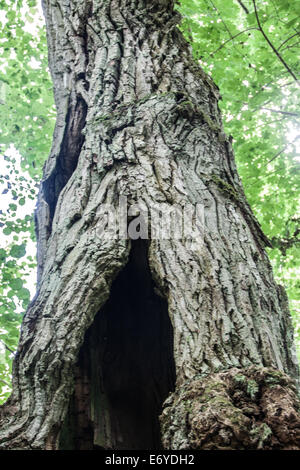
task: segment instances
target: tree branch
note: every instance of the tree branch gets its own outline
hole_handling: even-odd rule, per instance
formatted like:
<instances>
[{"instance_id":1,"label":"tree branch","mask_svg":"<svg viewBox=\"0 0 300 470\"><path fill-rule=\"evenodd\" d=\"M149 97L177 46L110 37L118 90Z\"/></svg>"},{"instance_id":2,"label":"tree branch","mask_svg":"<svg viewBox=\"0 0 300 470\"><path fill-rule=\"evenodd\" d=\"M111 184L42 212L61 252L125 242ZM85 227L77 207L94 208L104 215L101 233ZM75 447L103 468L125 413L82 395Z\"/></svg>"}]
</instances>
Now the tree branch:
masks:
<instances>
[{"instance_id":1,"label":"tree branch","mask_svg":"<svg viewBox=\"0 0 300 470\"><path fill-rule=\"evenodd\" d=\"M289 145L291 145L300 138L300 135L299 135L294 139L293 140L293 141L288 143L287 145L273 157L267 162L267 164L271 163L273 161L285 151Z\"/></svg>"},{"instance_id":2,"label":"tree branch","mask_svg":"<svg viewBox=\"0 0 300 470\"><path fill-rule=\"evenodd\" d=\"M237 0L237 1L241 7L242 7L246 14L249 14L249 10L248 9L243 3L241 0Z\"/></svg>"},{"instance_id":3,"label":"tree branch","mask_svg":"<svg viewBox=\"0 0 300 470\"><path fill-rule=\"evenodd\" d=\"M4 346L6 350L7 350L14 355L15 355L15 351L14 351L8 347L2 339L0 339L0 340Z\"/></svg>"},{"instance_id":4,"label":"tree branch","mask_svg":"<svg viewBox=\"0 0 300 470\"><path fill-rule=\"evenodd\" d=\"M284 116L279 119L275 119L270 121L264 122L261 124L259 124L255 123L254 125L250 126L247 127L247 131L251 131L251 130L269 126L271 124L275 123L282 122L286 119L288 119L288 116Z\"/></svg>"},{"instance_id":5,"label":"tree branch","mask_svg":"<svg viewBox=\"0 0 300 470\"><path fill-rule=\"evenodd\" d=\"M257 22L259 29L267 42L273 51L284 66L286 69L294 79L298 85L299 87L299 82L297 77L293 72L272 43L264 31L261 25L256 5L256 0L252 0L254 6L255 14Z\"/></svg>"},{"instance_id":6,"label":"tree branch","mask_svg":"<svg viewBox=\"0 0 300 470\"><path fill-rule=\"evenodd\" d=\"M270 108L262 107L261 110L266 110L274 113L283 114L283 115L295 117L300 118L300 114L296 113L289 112L285 111L277 110Z\"/></svg>"},{"instance_id":7,"label":"tree branch","mask_svg":"<svg viewBox=\"0 0 300 470\"><path fill-rule=\"evenodd\" d=\"M227 40L222 43L214 52L210 53L210 56L212 56L218 52L229 42L233 40L239 36L240 35L251 30L260 30L256 27L252 27L245 29L246 30L240 32L233 36L232 36Z\"/></svg>"},{"instance_id":8,"label":"tree branch","mask_svg":"<svg viewBox=\"0 0 300 470\"><path fill-rule=\"evenodd\" d=\"M288 50L286 49L291 49L298 45L300 42L300 41L298 41L290 45L285 46L282 50L283 51Z\"/></svg>"},{"instance_id":9,"label":"tree branch","mask_svg":"<svg viewBox=\"0 0 300 470\"><path fill-rule=\"evenodd\" d=\"M257 178L257 175L253 176L248 177L247 183L247 187L253 187L257 185L257 184L261 184L261 179ZM280 166L274 170L266 172L263 174L267 177L273 174L275 174L282 170L284 170L287 168L284 166L280 167ZM299 168L299 164L294 164L296 165L292 165L288 168ZM254 179L256 180L252 183L249 183L248 181ZM265 164L264 166L266 166Z\"/></svg>"},{"instance_id":10,"label":"tree branch","mask_svg":"<svg viewBox=\"0 0 300 470\"><path fill-rule=\"evenodd\" d=\"M286 253L288 249L296 245L300 245L300 239L298 238L297 237L299 233L295 232L297 234L290 238L288 238L272 237L271 242L274 248L278 248L281 252L283 256L286 256Z\"/></svg>"},{"instance_id":11,"label":"tree branch","mask_svg":"<svg viewBox=\"0 0 300 470\"><path fill-rule=\"evenodd\" d=\"M214 4L212 0L208 0L212 7L216 12L224 26L224 27L228 33L230 37L231 38L229 39L234 41L234 38L229 28L226 23L222 17L220 12L216 6ZM238 48L236 48L237 52L241 57L242 55ZM234 46L235 47L236 47L235 43Z\"/></svg>"},{"instance_id":12,"label":"tree branch","mask_svg":"<svg viewBox=\"0 0 300 470\"><path fill-rule=\"evenodd\" d=\"M11 385L9 383L2 379L0 379L0 383L1 382L6 385L6 386L11 387Z\"/></svg>"},{"instance_id":13,"label":"tree branch","mask_svg":"<svg viewBox=\"0 0 300 470\"><path fill-rule=\"evenodd\" d=\"M297 32L291 36L287 39L278 47L278 52L282 47L282 46L288 42L290 40L296 36L300 35L300 33L298 32Z\"/></svg>"}]
</instances>

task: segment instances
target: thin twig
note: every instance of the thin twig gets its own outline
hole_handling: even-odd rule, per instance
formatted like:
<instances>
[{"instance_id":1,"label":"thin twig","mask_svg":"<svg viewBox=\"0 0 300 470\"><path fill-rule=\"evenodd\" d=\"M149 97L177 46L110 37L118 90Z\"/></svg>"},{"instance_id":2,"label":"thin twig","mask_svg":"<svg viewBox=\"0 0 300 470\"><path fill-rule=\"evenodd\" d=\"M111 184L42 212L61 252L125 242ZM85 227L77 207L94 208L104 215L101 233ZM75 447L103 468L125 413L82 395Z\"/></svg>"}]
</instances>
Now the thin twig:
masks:
<instances>
[{"instance_id":1,"label":"thin twig","mask_svg":"<svg viewBox=\"0 0 300 470\"><path fill-rule=\"evenodd\" d=\"M288 116L284 116L279 119L272 120L267 122L262 122L264 123L260 124L255 123L254 125L250 126L248 126L246 130L248 131L252 131L251 130L263 127L266 127L277 122L282 122L286 119L288 119Z\"/></svg>"},{"instance_id":2,"label":"thin twig","mask_svg":"<svg viewBox=\"0 0 300 470\"><path fill-rule=\"evenodd\" d=\"M278 58L284 66L286 69L294 79L298 85L299 87L299 82L297 77L293 72L272 43L264 31L261 25L257 10L256 1L252 0L254 6L255 14L257 22L259 29L269 45Z\"/></svg>"},{"instance_id":3,"label":"thin twig","mask_svg":"<svg viewBox=\"0 0 300 470\"><path fill-rule=\"evenodd\" d=\"M4 383L6 386L11 387L11 385L9 383L2 379L0 379L0 382Z\"/></svg>"},{"instance_id":4,"label":"thin twig","mask_svg":"<svg viewBox=\"0 0 300 470\"><path fill-rule=\"evenodd\" d=\"M247 187L252 187L256 185L261 183L261 180L257 178L257 175L252 175L254 176L249 176L247 179ZM266 178L272 175L277 173L282 170L284 170L287 168L284 166L280 167L278 167L274 170L266 172L264 177L266 177ZM296 165L292 165L288 168L292 169L295 168L299 168L299 164L294 164ZM249 180L253 180L251 179L255 179L255 181L251 183L248 183ZM246 183L245 184L246 186Z\"/></svg>"},{"instance_id":5,"label":"thin twig","mask_svg":"<svg viewBox=\"0 0 300 470\"><path fill-rule=\"evenodd\" d=\"M293 141L288 143L285 147L269 160L266 164L266 165L272 162L273 161L285 151L288 146L293 144L294 142L300 138L300 135L299 135L294 139L293 140Z\"/></svg>"},{"instance_id":6,"label":"thin twig","mask_svg":"<svg viewBox=\"0 0 300 470\"><path fill-rule=\"evenodd\" d=\"M223 24L229 35L231 40L234 40L233 36L229 28L226 23L222 17L220 12L216 6L214 4L212 0L208 0L210 4L211 4L213 8L217 13L217 14L221 20L221 21ZM236 49L238 54L242 56L242 55L237 47ZM236 47L235 43L234 42L234 47Z\"/></svg>"},{"instance_id":7,"label":"thin twig","mask_svg":"<svg viewBox=\"0 0 300 470\"><path fill-rule=\"evenodd\" d=\"M273 108L268 108L262 107L261 110L265 110L276 113L285 115L289 116L296 117L300 118L300 114L284 111L272 109Z\"/></svg>"},{"instance_id":8,"label":"thin twig","mask_svg":"<svg viewBox=\"0 0 300 470\"><path fill-rule=\"evenodd\" d=\"M290 144L288 144L283 147L285 148L283 148L268 161L264 166L268 165L270 163L283 153Z\"/></svg>"},{"instance_id":9,"label":"thin twig","mask_svg":"<svg viewBox=\"0 0 300 470\"><path fill-rule=\"evenodd\" d=\"M7 346L5 342L1 339L0 340L4 346L5 348L6 349L11 353L14 355L15 355L15 351L14 351Z\"/></svg>"},{"instance_id":10,"label":"thin twig","mask_svg":"<svg viewBox=\"0 0 300 470\"><path fill-rule=\"evenodd\" d=\"M265 84L257 91L255 93L252 97L248 99L248 102L243 102L243 105L248 104L249 104L249 102L257 98L257 96L265 91L267 87L271 86L271 85L275 87L280 88L293 84L294 84L294 81L280 85L272 81ZM260 109L261 109L261 106L265 105L272 102L272 99L270 99L262 103L260 107L254 109L254 113L255 112ZM286 75L287 73L287 71L286 70L282 70L282 75ZM278 80L282 78L279 74L276 78ZM256 70L254 67L253 70Z\"/></svg>"},{"instance_id":11,"label":"thin twig","mask_svg":"<svg viewBox=\"0 0 300 470\"><path fill-rule=\"evenodd\" d=\"M290 45L285 46L282 50L283 51L288 50L286 49L291 49L298 45L300 42L300 41L296 41L296 42Z\"/></svg>"},{"instance_id":12,"label":"thin twig","mask_svg":"<svg viewBox=\"0 0 300 470\"><path fill-rule=\"evenodd\" d=\"M297 32L291 36L287 39L278 47L278 52L282 47L283 45L296 36L300 35L300 33L298 32Z\"/></svg>"},{"instance_id":13,"label":"thin twig","mask_svg":"<svg viewBox=\"0 0 300 470\"><path fill-rule=\"evenodd\" d=\"M242 7L246 14L249 14L249 10L248 9L243 3L241 0L237 0L240 6Z\"/></svg>"},{"instance_id":14,"label":"thin twig","mask_svg":"<svg viewBox=\"0 0 300 470\"><path fill-rule=\"evenodd\" d=\"M251 27L249 28L248 28L243 31L242 31L231 37L227 40L222 43L214 52L210 53L210 56L212 56L218 52L229 42L235 39L236 38L240 35L251 30L260 30L256 27Z\"/></svg>"}]
</instances>

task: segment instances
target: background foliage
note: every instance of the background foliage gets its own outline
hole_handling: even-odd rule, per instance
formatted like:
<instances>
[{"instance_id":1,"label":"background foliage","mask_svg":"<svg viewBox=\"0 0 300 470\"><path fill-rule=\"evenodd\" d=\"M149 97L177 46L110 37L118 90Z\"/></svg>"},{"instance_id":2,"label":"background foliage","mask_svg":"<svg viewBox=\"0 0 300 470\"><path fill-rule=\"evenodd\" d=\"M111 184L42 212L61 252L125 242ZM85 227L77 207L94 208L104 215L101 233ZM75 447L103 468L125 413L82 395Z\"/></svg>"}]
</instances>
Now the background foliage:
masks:
<instances>
[{"instance_id":1,"label":"background foliage","mask_svg":"<svg viewBox=\"0 0 300 470\"><path fill-rule=\"evenodd\" d=\"M35 287L27 281L36 267L35 254L30 245L34 238L33 209L43 164L49 152L55 117L55 109L53 103L52 86L47 67L47 52L45 28L41 13L35 0L0 0L0 175L1 208L0 213L0 402L5 400L10 394L11 372L11 364L18 341L21 321Z\"/></svg>"},{"instance_id":2,"label":"background foliage","mask_svg":"<svg viewBox=\"0 0 300 470\"><path fill-rule=\"evenodd\" d=\"M211 75L219 87L223 98L220 104L223 113L226 132L232 135L239 172L249 201L264 231L273 242L273 249L268 250L277 280L287 288L296 332L296 341L300 345L299 272L297 265L297 251L299 247L299 182L300 156L299 151L300 131L299 90L300 64L298 50L300 42L300 0L183 0L177 5L182 17L181 29L192 45L195 60ZM0 0L0 174L1 202L0 225L0 401L4 401L10 393L10 374L13 355L17 345L21 320L30 298L29 284L26 280L35 269L34 255L30 251L30 240L34 240L34 231L31 201L35 200L43 163L49 152L55 117L51 82L48 74L45 29L36 0Z\"/></svg>"},{"instance_id":3,"label":"background foliage","mask_svg":"<svg viewBox=\"0 0 300 470\"><path fill-rule=\"evenodd\" d=\"M273 249L267 250L273 266L277 282L286 286L295 328L296 343L300 353L300 273L299 264L300 220L299 198L300 190L300 59L299 55L300 35L300 0L183 0L179 7L183 19L181 27L192 46L195 58L212 77L220 89L222 97L220 104L227 134L232 135L237 165L248 200L265 233L272 240Z\"/></svg>"}]
</instances>

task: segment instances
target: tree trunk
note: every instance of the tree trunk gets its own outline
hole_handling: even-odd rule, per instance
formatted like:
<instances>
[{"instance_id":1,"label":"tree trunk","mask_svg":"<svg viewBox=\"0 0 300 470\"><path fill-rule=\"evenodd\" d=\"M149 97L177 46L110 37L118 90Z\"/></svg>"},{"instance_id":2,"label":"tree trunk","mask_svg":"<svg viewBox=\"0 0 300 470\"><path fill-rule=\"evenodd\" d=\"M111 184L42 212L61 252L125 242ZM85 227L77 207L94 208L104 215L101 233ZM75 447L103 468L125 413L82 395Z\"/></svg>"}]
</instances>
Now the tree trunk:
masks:
<instances>
[{"instance_id":1,"label":"tree trunk","mask_svg":"<svg viewBox=\"0 0 300 470\"><path fill-rule=\"evenodd\" d=\"M188 45L177 28L179 16L173 9L173 0L43 0L48 36L49 60L57 109L57 120L51 152L44 169L36 213L38 248L38 290L24 318L19 345L13 369L13 393L1 410L0 448L11 449L239 449L300 448L298 403L294 385L298 375L288 303L284 290L274 282L271 267L264 249L267 241L247 204L235 165L230 139L224 134L218 104L218 89L194 61ZM122 224L108 237L108 230L115 226L101 210L107 207ZM123 216L128 208L128 228ZM174 228L166 236L169 221Z\"/></svg>"}]
</instances>

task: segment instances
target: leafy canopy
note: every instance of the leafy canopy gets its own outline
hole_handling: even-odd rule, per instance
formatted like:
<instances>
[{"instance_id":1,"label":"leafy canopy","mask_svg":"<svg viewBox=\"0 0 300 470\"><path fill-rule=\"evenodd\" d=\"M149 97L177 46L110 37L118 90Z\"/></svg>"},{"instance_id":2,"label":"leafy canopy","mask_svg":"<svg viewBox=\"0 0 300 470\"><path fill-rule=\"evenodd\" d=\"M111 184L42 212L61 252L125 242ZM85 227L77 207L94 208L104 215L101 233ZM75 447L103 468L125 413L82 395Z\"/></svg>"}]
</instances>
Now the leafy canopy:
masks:
<instances>
[{"instance_id":1,"label":"leafy canopy","mask_svg":"<svg viewBox=\"0 0 300 470\"><path fill-rule=\"evenodd\" d=\"M297 251L299 247L299 188L300 94L299 90L300 64L298 50L300 39L300 0L182 0L177 6L182 16L181 29L191 44L195 59L211 76L220 89L223 98L220 104L227 134L234 136L233 144L239 171L249 201L265 233L272 241L274 247L269 253L278 281L286 286L289 295L298 342L300 345L299 292L299 268L297 269ZM49 152L55 117L51 83L47 67L47 50L44 24L36 0L0 0L0 174L1 202L0 225L0 401L6 399L10 392L10 380L11 362L17 345L22 314L28 305L30 294L25 280L35 268L35 260L28 249L34 237L32 209L28 203L35 200L38 180L41 176L42 166Z\"/></svg>"},{"instance_id":2,"label":"leafy canopy","mask_svg":"<svg viewBox=\"0 0 300 470\"><path fill-rule=\"evenodd\" d=\"M272 240L273 248L268 250L277 280L287 288L294 322L297 344L300 351L300 280L299 257L300 211L299 207L300 171L300 64L298 51L300 43L300 0L183 0L178 8L184 18L180 26L192 45L194 57L213 78L220 89L222 97L220 104L227 134L232 135L236 161L248 200L265 233Z\"/></svg>"}]
</instances>

